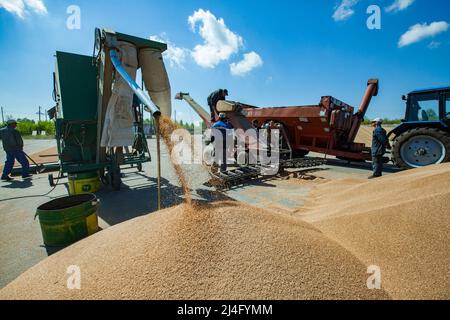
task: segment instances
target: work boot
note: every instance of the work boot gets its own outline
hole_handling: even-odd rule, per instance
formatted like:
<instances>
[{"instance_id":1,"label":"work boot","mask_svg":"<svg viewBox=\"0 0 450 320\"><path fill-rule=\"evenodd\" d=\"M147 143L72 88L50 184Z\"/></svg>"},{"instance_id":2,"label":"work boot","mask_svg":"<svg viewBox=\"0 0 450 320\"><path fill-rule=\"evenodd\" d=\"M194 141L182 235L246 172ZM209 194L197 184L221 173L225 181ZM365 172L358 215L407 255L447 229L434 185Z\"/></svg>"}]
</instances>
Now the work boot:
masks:
<instances>
[{"instance_id":1,"label":"work boot","mask_svg":"<svg viewBox=\"0 0 450 320\"><path fill-rule=\"evenodd\" d=\"M10 182L14 180L14 179L8 176L4 177L2 177L1 180L6 182Z\"/></svg>"}]
</instances>

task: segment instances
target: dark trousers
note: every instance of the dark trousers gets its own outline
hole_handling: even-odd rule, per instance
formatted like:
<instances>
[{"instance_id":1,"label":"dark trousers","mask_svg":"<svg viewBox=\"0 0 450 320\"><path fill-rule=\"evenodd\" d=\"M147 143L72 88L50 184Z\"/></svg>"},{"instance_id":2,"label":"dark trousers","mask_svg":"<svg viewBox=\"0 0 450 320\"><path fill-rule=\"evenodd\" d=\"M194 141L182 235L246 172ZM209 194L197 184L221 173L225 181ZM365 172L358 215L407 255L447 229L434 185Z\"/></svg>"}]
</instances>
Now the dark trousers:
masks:
<instances>
[{"instance_id":1,"label":"dark trousers","mask_svg":"<svg viewBox=\"0 0 450 320\"><path fill-rule=\"evenodd\" d=\"M211 116L211 121L213 124L216 120L216 114L215 107L214 107L210 105L209 104Z\"/></svg>"},{"instance_id":2,"label":"dark trousers","mask_svg":"<svg viewBox=\"0 0 450 320\"><path fill-rule=\"evenodd\" d=\"M30 166L27 158L25 154L22 150L17 150L13 151L5 151L7 156L2 176L2 179L8 177L11 173L14 166L15 160L16 160L21 164L22 168L22 176L25 177L29 175L29 168Z\"/></svg>"},{"instance_id":3,"label":"dark trousers","mask_svg":"<svg viewBox=\"0 0 450 320\"><path fill-rule=\"evenodd\" d=\"M374 156L372 160L373 168L373 175L376 177L381 177L383 173L383 156Z\"/></svg>"},{"instance_id":4,"label":"dark trousers","mask_svg":"<svg viewBox=\"0 0 450 320\"><path fill-rule=\"evenodd\" d=\"M221 129L215 129L213 130L218 130L214 132L215 154L215 162L219 167L220 165L220 171L224 172L228 169L227 162L227 137L227 133L226 129L225 129L219 128Z\"/></svg>"}]
</instances>

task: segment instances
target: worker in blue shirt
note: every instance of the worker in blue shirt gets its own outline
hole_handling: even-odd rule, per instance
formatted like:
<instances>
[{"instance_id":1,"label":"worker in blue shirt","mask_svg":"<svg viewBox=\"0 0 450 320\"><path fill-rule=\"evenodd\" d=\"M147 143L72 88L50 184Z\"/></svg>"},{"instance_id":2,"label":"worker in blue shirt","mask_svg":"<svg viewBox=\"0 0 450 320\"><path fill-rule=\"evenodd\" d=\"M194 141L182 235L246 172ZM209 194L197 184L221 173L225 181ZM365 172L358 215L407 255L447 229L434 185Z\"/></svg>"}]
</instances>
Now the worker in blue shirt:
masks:
<instances>
[{"instance_id":1,"label":"worker in blue shirt","mask_svg":"<svg viewBox=\"0 0 450 320\"><path fill-rule=\"evenodd\" d=\"M225 113L220 113L219 116L219 121L215 122L213 126L211 127L214 129L218 129L222 128L228 130L232 130L233 128L233 127L229 122Z\"/></svg>"},{"instance_id":2,"label":"worker in blue shirt","mask_svg":"<svg viewBox=\"0 0 450 320\"><path fill-rule=\"evenodd\" d=\"M372 152L373 174L369 179L377 178L382 176L383 168L384 161L383 160L387 148L390 148L390 145L386 130L382 126L383 120L380 118L376 118L371 122L374 128L371 152Z\"/></svg>"},{"instance_id":3,"label":"worker in blue shirt","mask_svg":"<svg viewBox=\"0 0 450 320\"><path fill-rule=\"evenodd\" d=\"M231 132L230 130L233 130L233 126L229 122L225 113L219 113L219 121L213 124L212 129L217 129L216 130L220 131L220 135L222 138L222 146L221 151L219 148L215 148L216 157L216 161L220 166L220 171L224 173L227 169L227 149L231 146L227 146L228 136ZM218 139L214 139L217 147ZM234 149L234 144L233 147Z\"/></svg>"},{"instance_id":4,"label":"worker in blue shirt","mask_svg":"<svg viewBox=\"0 0 450 320\"><path fill-rule=\"evenodd\" d=\"M21 165L22 167L22 178L27 179L31 177L29 173L29 163L27 159L26 155L23 150L24 144L23 140L20 133L16 129L17 125L17 121L13 120L9 120L7 123L7 127L0 130L0 136L6 155L6 160L3 172L1 179L3 181L10 181L14 180L10 176L16 159Z\"/></svg>"}]
</instances>

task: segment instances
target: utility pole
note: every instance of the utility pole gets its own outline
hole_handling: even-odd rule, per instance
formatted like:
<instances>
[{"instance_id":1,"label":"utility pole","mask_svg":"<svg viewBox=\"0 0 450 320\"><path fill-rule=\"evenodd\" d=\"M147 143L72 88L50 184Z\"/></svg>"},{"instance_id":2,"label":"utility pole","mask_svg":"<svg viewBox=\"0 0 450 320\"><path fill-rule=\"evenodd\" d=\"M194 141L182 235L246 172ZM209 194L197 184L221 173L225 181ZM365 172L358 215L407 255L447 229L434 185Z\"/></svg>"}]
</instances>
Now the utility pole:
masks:
<instances>
[{"instance_id":1,"label":"utility pole","mask_svg":"<svg viewBox=\"0 0 450 320\"><path fill-rule=\"evenodd\" d=\"M48 111L46 110L44 110L45 118L46 121L48 121Z\"/></svg>"},{"instance_id":2,"label":"utility pole","mask_svg":"<svg viewBox=\"0 0 450 320\"><path fill-rule=\"evenodd\" d=\"M41 115L43 115L42 111L41 113L41 108L43 107L39 106L39 110L37 114L39 117L39 123L41 122ZM41 131L39 129L39 124L38 126L38 135L42 134L41 133Z\"/></svg>"},{"instance_id":3,"label":"utility pole","mask_svg":"<svg viewBox=\"0 0 450 320\"><path fill-rule=\"evenodd\" d=\"M1 108L2 122L3 125L5 123L4 118L4 110L2 106Z\"/></svg>"},{"instance_id":4,"label":"utility pole","mask_svg":"<svg viewBox=\"0 0 450 320\"><path fill-rule=\"evenodd\" d=\"M38 113L36 113L39 117L39 122L41 122L41 115L43 115L45 114L41 112L42 107L40 106L39 105L39 109Z\"/></svg>"}]
</instances>

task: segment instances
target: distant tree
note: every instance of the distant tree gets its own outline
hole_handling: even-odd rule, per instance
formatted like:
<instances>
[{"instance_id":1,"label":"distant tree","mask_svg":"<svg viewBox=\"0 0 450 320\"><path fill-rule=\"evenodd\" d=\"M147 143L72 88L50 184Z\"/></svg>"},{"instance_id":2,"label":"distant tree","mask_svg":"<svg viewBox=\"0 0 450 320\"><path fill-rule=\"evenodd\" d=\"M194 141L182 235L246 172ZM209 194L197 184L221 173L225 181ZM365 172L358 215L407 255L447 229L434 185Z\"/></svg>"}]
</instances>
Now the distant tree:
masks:
<instances>
[{"instance_id":1,"label":"distant tree","mask_svg":"<svg viewBox=\"0 0 450 320\"><path fill-rule=\"evenodd\" d=\"M383 119L383 121L384 124L393 125L400 124L402 120L400 119L392 119L387 118ZM372 119L365 118L363 122L364 125L371 125L371 123Z\"/></svg>"},{"instance_id":2,"label":"distant tree","mask_svg":"<svg viewBox=\"0 0 450 320\"><path fill-rule=\"evenodd\" d=\"M427 115L429 120L439 120L439 116L438 115L434 109L427 109L426 112Z\"/></svg>"},{"instance_id":3,"label":"distant tree","mask_svg":"<svg viewBox=\"0 0 450 320\"><path fill-rule=\"evenodd\" d=\"M18 118L17 120L18 122L27 123L35 123L35 121L27 118Z\"/></svg>"}]
</instances>

